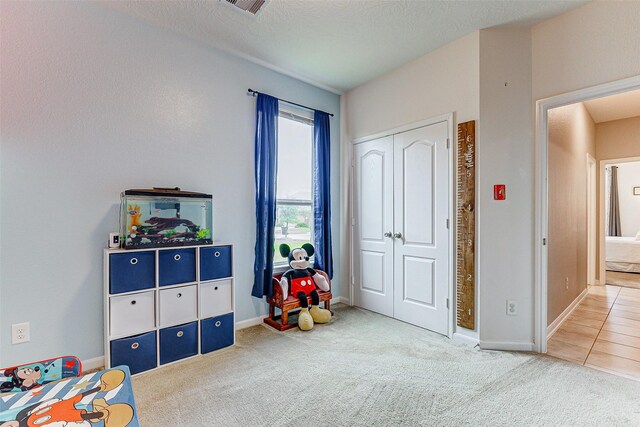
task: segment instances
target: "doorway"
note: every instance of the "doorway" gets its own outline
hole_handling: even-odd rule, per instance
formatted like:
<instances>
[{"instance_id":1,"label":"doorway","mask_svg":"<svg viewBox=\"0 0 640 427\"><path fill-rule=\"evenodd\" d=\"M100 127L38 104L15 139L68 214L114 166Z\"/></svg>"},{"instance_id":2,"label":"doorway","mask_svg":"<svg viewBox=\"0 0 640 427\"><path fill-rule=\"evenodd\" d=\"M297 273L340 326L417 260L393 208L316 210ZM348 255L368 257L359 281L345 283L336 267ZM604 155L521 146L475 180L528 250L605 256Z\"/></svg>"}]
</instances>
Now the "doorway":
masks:
<instances>
[{"instance_id":1,"label":"doorway","mask_svg":"<svg viewBox=\"0 0 640 427\"><path fill-rule=\"evenodd\" d=\"M450 145L452 130L452 114L354 142L353 249L353 292L355 305L445 335L450 335L452 313L449 302L452 297L452 282L451 265L452 235L449 225L452 202L452 151Z\"/></svg>"},{"instance_id":2,"label":"doorway","mask_svg":"<svg viewBox=\"0 0 640 427\"><path fill-rule=\"evenodd\" d=\"M638 235L640 231L640 169L640 157L625 158L602 160L600 165L601 185L603 197L601 205L601 215L603 219L601 244L599 251L601 255L599 265L600 274L606 284L610 285L640 289L640 239ZM612 194L612 190L615 185L615 197ZM611 180L615 173L615 184Z\"/></svg>"},{"instance_id":3,"label":"doorway","mask_svg":"<svg viewBox=\"0 0 640 427\"><path fill-rule=\"evenodd\" d=\"M607 285L607 275L611 259L604 249L611 239L605 237L605 185L604 167L615 159L614 154L640 153L640 76L634 78L537 101L536 146L536 267L536 350L592 367L640 379L640 290ZM635 126L636 130L625 137L621 132L629 131L629 126ZM629 230L634 236L625 236L626 241L635 237L638 230ZM632 186L625 184L625 191L631 195ZM618 130L615 137L608 136L613 128ZM640 181L640 171L636 179ZM640 267L640 255L637 260Z\"/></svg>"}]
</instances>

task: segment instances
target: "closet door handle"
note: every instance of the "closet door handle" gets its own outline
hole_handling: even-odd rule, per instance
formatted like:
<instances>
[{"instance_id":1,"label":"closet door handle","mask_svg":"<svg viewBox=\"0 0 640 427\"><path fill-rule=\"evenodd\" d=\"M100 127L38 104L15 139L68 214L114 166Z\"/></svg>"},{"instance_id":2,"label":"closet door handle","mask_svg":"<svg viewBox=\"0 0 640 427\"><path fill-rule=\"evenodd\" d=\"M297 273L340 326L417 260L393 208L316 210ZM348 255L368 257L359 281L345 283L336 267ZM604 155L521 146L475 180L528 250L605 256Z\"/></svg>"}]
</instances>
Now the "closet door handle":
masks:
<instances>
[{"instance_id":1,"label":"closet door handle","mask_svg":"<svg viewBox=\"0 0 640 427\"><path fill-rule=\"evenodd\" d=\"M398 232L396 233L394 233L393 236L394 238L398 238L398 239L402 238L402 234Z\"/></svg>"},{"instance_id":2,"label":"closet door handle","mask_svg":"<svg viewBox=\"0 0 640 427\"><path fill-rule=\"evenodd\" d=\"M385 232L384 235L384 237L390 238L394 235L390 232Z\"/></svg>"}]
</instances>

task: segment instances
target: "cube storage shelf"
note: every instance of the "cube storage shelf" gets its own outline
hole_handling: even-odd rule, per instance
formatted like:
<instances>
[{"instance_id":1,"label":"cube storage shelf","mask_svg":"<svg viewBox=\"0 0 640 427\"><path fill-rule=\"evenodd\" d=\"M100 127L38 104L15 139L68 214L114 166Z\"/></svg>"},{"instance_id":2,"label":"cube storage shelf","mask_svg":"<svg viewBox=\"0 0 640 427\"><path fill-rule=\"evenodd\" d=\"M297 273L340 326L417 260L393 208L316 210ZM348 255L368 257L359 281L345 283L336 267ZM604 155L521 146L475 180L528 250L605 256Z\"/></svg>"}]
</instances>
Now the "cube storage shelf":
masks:
<instances>
[{"instance_id":1,"label":"cube storage shelf","mask_svg":"<svg viewBox=\"0 0 640 427\"><path fill-rule=\"evenodd\" d=\"M169 247L134 250L104 250L104 294L105 364L107 368L120 365L128 365L132 374L136 374L191 357L225 348L235 343L234 310L233 247L229 244L216 244L207 246L179 247Z\"/></svg>"}]
</instances>

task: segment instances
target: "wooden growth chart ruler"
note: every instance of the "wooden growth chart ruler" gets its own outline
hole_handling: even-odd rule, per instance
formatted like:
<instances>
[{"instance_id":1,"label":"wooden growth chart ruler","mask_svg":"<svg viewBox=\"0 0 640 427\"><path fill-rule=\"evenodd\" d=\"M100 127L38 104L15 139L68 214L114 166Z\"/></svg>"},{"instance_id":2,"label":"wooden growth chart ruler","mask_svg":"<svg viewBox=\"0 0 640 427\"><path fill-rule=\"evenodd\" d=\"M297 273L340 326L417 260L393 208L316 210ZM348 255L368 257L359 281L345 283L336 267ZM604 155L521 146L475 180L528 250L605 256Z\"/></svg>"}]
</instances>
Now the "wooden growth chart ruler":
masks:
<instances>
[{"instance_id":1,"label":"wooden growth chart ruler","mask_svg":"<svg viewBox=\"0 0 640 427\"><path fill-rule=\"evenodd\" d=\"M475 196L475 120L458 124L457 171L457 247L456 292L457 310L456 317L458 326L474 330L475 328Z\"/></svg>"}]
</instances>

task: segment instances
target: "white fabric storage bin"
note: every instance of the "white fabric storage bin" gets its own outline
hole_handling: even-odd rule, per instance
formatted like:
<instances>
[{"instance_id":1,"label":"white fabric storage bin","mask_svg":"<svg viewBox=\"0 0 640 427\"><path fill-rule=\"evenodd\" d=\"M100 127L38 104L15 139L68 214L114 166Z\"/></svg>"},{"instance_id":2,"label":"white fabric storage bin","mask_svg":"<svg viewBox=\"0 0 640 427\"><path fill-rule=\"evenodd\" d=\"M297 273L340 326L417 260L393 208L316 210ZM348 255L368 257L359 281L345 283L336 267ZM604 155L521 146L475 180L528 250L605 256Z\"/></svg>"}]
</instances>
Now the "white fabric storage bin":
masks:
<instances>
[{"instance_id":1,"label":"white fabric storage bin","mask_svg":"<svg viewBox=\"0 0 640 427\"><path fill-rule=\"evenodd\" d=\"M145 332L155 328L155 302L154 291L143 292L121 296L111 297L109 309L110 313L110 318L109 333L111 337L120 337Z\"/></svg>"},{"instance_id":2,"label":"white fabric storage bin","mask_svg":"<svg viewBox=\"0 0 640 427\"><path fill-rule=\"evenodd\" d=\"M232 311L232 280L230 279L201 283L200 306L200 317L205 318L217 316Z\"/></svg>"},{"instance_id":3,"label":"white fabric storage bin","mask_svg":"<svg viewBox=\"0 0 640 427\"><path fill-rule=\"evenodd\" d=\"M179 287L168 289L160 289L159 296L160 327L167 327L189 322L197 319L197 285L190 285L188 286Z\"/></svg>"}]
</instances>

